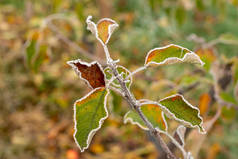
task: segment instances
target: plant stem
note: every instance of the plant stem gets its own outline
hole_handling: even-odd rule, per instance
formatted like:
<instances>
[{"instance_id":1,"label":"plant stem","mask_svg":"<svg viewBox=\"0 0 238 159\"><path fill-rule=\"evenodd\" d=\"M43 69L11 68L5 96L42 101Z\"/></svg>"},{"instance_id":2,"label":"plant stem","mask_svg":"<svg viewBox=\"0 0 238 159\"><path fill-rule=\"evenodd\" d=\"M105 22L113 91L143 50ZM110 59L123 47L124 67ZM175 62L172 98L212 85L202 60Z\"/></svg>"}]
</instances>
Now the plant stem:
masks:
<instances>
[{"instance_id":1,"label":"plant stem","mask_svg":"<svg viewBox=\"0 0 238 159\"><path fill-rule=\"evenodd\" d=\"M166 152L167 156L168 159L176 159L176 158L173 154L169 149L165 142L163 140L159 133L148 120L144 115L141 110L140 107L141 104L136 100L134 96L126 86L126 83L124 79L122 78L117 70L117 64L114 63L113 60L108 60L107 63L110 68L112 71L114 75L118 81L120 85L122 90L123 96L130 106L132 110L133 108L138 114L148 128L150 132L159 142L163 150ZM109 55L109 53L108 49L106 45L103 46L106 55Z\"/></svg>"},{"instance_id":2,"label":"plant stem","mask_svg":"<svg viewBox=\"0 0 238 159\"><path fill-rule=\"evenodd\" d=\"M173 143L175 145L179 148L183 155L184 159L186 159L187 154L183 147L169 134L167 133L162 133L164 134L170 138L170 139Z\"/></svg>"},{"instance_id":3,"label":"plant stem","mask_svg":"<svg viewBox=\"0 0 238 159\"><path fill-rule=\"evenodd\" d=\"M144 66L143 66L139 68L132 72L130 73L132 74L128 74L130 75L125 78L128 79L134 75L135 74L146 69L148 66L146 65Z\"/></svg>"}]
</instances>

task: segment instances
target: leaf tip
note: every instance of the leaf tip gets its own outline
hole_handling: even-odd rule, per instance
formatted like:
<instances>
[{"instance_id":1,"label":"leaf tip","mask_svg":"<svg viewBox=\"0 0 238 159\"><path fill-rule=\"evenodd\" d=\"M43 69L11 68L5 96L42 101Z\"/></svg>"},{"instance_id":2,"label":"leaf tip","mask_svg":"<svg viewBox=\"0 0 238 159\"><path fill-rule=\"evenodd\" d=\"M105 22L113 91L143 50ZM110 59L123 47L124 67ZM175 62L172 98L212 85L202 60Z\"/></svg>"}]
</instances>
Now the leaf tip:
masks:
<instances>
[{"instance_id":1,"label":"leaf tip","mask_svg":"<svg viewBox=\"0 0 238 159\"><path fill-rule=\"evenodd\" d=\"M205 64L206 63L201 60L201 66L203 67Z\"/></svg>"},{"instance_id":2,"label":"leaf tip","mask_svg":"<svg viewBox=\"0 0 238 159\"><path fill-rule=\"evenodd\" d=\"M199 127L199 133L204 134L206 134L206 130L202 127L204 126L199 125L198 129Z\"/></svg>"},{"instance_id":3,"label":"leaf tip","mask_svg":"<svg viewBox=\"0 0 238 159\"><path fill-rule=\"evenodd\" d=\"M66 63L71 66L73 63L73 61L67 61Z\"/></svg>"},{"instance_id":4,"label":"leaf tip","mask_svg":"<svg viewBox=\"0 0 238 159\"><path fill-rule=\"evenodd\" d=\"M94 35L98 33L97 32L96 24L92 21L92 17L93 16L89 15L86 20L87 26L87 30L91 31L93 35L94 33Z\"/></svg>"}]
</instances>

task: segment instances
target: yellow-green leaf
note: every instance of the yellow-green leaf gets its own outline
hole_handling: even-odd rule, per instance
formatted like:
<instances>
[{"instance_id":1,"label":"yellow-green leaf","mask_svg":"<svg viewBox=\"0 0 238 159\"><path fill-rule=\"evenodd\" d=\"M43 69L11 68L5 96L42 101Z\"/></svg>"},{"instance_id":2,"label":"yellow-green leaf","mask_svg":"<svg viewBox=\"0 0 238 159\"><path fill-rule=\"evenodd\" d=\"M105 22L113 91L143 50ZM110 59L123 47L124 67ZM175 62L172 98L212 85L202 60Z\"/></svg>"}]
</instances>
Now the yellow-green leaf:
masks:
<instances>
[{"instance_id":1,"label":"yellow-green leaf","mask_svg":"<svg viewBox=\"0 0 238 159\"><path fill-rule=\"evenodd\" d=\"M49 60L48 51L48 46L46 45L41 45L40 47L39 45L39 50L37 55L35 59L33 64L33 68L35 72L39 72L38 71L40 67L44 62Z\"/></svg>"},{"instance_id":2,"label":"yellow-green leaf","mask_svg":"<svg viewBox=\"0 0 238 159\"><path fill-rule=\"evenodd\" d=\"M96 132L96 131L100 129L104 121L108 116L108 112L106 106L106 101L108 93L108 90L103 87L99 87L90 92L89 94L82 98L76 101L74 105L74 110L75 130L74 137L75 141L79 147L82 152L86 149L88 148L92 138Z\"/></svg>"},{"instance_id":3,"label":"yellow-green leaf","mask_svg":"<svg viewBox=\"0 0 238 159\"><path fill-rule=\"evenodd\" d=\"M40 34L39 36L39 32L34 32L28 41L26 48L26 61L29 68L32 68L33 61L35 56L37 52L37 45Z\"/></svg>"},{"instance_id":4,"label":"yellow-green leaf","mask_svg":"<svg viewBox=\"0 0 238 159\"><path fill-rule=\"evenodd\" d=\"M165 98L159 101L163 110L168 116L180 122L186 126L195 127L199 128L199 132L201 133L205 133L205 131L203 127L202 128L203 121L201 115L200 117L200 113L199 109L193 106L185 100L183 96L178 94L177 94Z\"/></svg>"},{"instance_id":5,"label":"yellow-green leaf","mask_svg":"<svg viewBox=\"0 0 238 159\"><path fill-rule=\"evenodd\" d=\"M187 62L188 63L200 64L202 65L204 64L201 60L198 55L191 51L178 45L171 44L164 47L156 48L149 51L146 58L145 63L146 66L153 64L158 65L167 65L171 64Z\"/></svg>"},{"instance_id":6,"label":"yellow-green leaf","mask_svg":"<svg viewBox=\"0 0 238 159\"><path fill-rule=\"evenodd\" d=\"M158 105L154 104L143 104L145 105L141 105L140 109L147 119L150 121L154 128L155 128L159 131L167 131L167 124L162 110ZM145 130L149 130L148 129L141 118L140 117L134 110L130 110L124 117L124 123L130 122L137 125L141 128Z\"/></svg>"}]
</instances>

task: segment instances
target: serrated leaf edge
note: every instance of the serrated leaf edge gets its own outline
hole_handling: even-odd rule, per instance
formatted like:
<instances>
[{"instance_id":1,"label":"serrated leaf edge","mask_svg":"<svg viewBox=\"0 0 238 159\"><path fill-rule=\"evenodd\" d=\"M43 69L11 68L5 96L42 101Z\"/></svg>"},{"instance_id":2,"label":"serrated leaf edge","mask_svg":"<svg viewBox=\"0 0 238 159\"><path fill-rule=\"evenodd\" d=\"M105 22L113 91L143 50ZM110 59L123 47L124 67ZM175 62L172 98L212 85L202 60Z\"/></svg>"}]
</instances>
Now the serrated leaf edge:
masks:
<instances>
[{"instance_id":1,"label":"serrated leaf edge","mask_svg":"<svg viewBox=\"0 0 238 159\"><path fill-rule=\"evenodd\" d=\"M119 26L115 21L109 18L103 18L98 21L96 25L92 20L91 21L92 17L91 15L87 17L86 22L88 26L87 25L87 29L91 31L96 37L97 41L98 39L102 45L105 46L108 42L115 28ZM110 24L108 29L108 33L109 35L105 43L99 38L98 34L97 25L102 21L103 21L106 20L114 23L115 24Z\"/></svg>"},{"instance_id":2,"label":"serrated leaf edge","mask_svg":"<svg viewBox=\"0 0 238 159\"><path fill-rule=\"evenodd\" d=\"M160 107L163 109L173 118L178 121L193 128L198 128L199 132L199 133L204 134L206 134L206 132L202 125L203 123L203 119L200 115L200 110L196 107L190 104L183 96L179 94L174 94L176 95L169 96L160 100L159 99L158 105L162 106ZM198 118L202 119L201 120L201 122L198 127L198 125L192 125L191 123L184 120L178 118L164 106L161 104L160 103L160 101L171 98L175 97L176 96L180 96L187 105L194 109L198 110L198 116L197 114ZM202 128L202 132L201 130Z\"/></svg>"},{"instance_id":3,"label":"serrated leaf edge","mask_svg":"<svg viewBox=\"0 0 238 159\"><path fill-rule=\"evenodd\" d=\"M205 64L200 58L197 54L188 49L178 45L174 44L170 44L165 46L152 49L147 53L144 66L148 67L150 64L163 65L169 62L170 61L179 60L177 61L184 62L190 55L191 57L191 55L196 57L200 63L202 67ZM164 49L169 47L171 46L175 46L181 48L182 50L185 49L189 50L190 52L185 54L183 58L171 57L168 58L162 62L159 62L159 63L151 61L146 64L146 63L148 59L148 55L149 57L150 53L156 50L159 50Z\"/></svg>"},{"instance_id":4,"label":"serrated leaf edge","mask_svg":"<svg viewBox=\"0 0 238 159\"><path fill-rule=\"evenodd\" d=\"M104 75L104 81L106 81L106 77L105 77L106 75L104 74L102 66L96 61L94 61L90 63L85 62L80 59L75 60L67 61L67 64L71 66L74 70L81 80L85 81L88 86L92 89L95 89L90 85L89 81L81 76L81 73L78 69L74 64L74 63L78 63L83 64L89 67L90 67L95 64L97 64L99 67L101 71Z\"/></svg>"},{"instance_id":5,"label":"serrated leaf edge","mask_svg":"<svg viewBox=\"0 0 238 159\"><path fill-rule=\"evenodd\" d=\"M147 131L150 130L146 127L142 126L139 122L133 121L134 120L130 117L127 117L127 115L133 110L128 111L124 116L124 120L123 118L124 125L125 124L129 122L134 125L136 125L140 127L142 129ZM162 118L165 124L165 131L160 129L161 128L155 127L155 129L159 132L167 132L168 128L168 127L164 114L163 110L162 112ZM139 109L141 109L140 107Z\"/></svg>"},{"instance_id":6,"label":"serrated leaf edge","mask_svg":"<svg viewBox=\"0 0 238 159\"><path fill-rule=\"evenodd\" d=\"M106 116L100 119L99 124L100 125L96 128L91 130L88 136L87 141L87 146L82 148L81 147L78 143L76 138L75 137L75 136L77 132L77 128L76 111L76 103L81 101L85 99L95 92L95 91L99 89L103 88L105 87L99 87L97 88L96 88L83 97L75 101L74 106L74 129L75 131L73 136L75 141L75 142L79 148L81 152L84 152L85 149L88 149L90 143L92 139L95 134L101 127L105 119L108 118L108 114L109 114L106 106L107 102L107 97L109 93L109 91L105 88L107 92L104 99L104 108L106 112Z\"/></svg>"}]
</instances>

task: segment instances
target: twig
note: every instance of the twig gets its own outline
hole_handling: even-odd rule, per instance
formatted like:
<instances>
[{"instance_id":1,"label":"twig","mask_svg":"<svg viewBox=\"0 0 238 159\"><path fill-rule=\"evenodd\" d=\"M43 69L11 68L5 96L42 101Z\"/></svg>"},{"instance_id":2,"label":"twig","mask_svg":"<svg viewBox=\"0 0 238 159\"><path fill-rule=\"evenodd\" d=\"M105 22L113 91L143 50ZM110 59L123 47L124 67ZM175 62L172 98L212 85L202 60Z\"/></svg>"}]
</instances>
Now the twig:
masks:
<instances>
[{"instance_id":1,"label":"twig","mask_svg":"<svg viewBox=\"0 0 238 159\"><path fill-rule=\"evenodd\" d=\"M134 75L135 74L146 69L148 66L146 65L142 67L140 67L134 71L129 74L126 78L127 79L128 79Z\"/></svg>"},{"instance_id":2,"label":"twig","mask_svg":"<svg viewBox=\"0 0 238 159\"><path fill-rule=\"evenodd\" d=\"M106 64L106 62L98 57L87 51L80 47L75 43L70 40L62 34L59 30L52 22L53 20L58 19L62 19L70 21L69 20L69 19L65 17L63 16L65 15L59 14L55 14L51 15L45 18L44 25L47 26L56 34L57 38L61 40L72 48L79 52L86 57L93 60L96 60L103 64Z\"/></svg>"},{"instance_id":3,"label":"twig","mask_svg":"<svg viewBox=\"0 0 238 159\"><path fill-rule=\"evenodd\" d=\"M187 159L187 153L181 145L168 133L164 132L160 132L162 133L169 137L173 144L175 145L179 148L183 155L184 159Z\"/></svg>"},{"instance_id":4,"label":"twig","mask_svg":"<svg viewBox=\"0 0 238 159\"><path fill-rule=\"evenodd\" d=\"M217 44L220 43L220 39L215 39L211 41L206 44L202 45L202 48L205 49L212 47Z\"/></svg>"},{"instance_id":5,"label":"twig","mask_svg":"<svg viewBox=\"0 0 238 159\"><path fill-rule=\"evenodd\" d=\"M184 93L189 91L197 87L200 83L201 82L196 82L184 88L180 88L178 91L179 94L184 94Z\"/></svg>"},{"instance_id":6,"label":"twig","mask_svg":"<svg viewBox=\"0 0 238 159\"><path fill-rule=\"evenodd\" d=\"M183 147L172 137L169 133L161 131L160 133L164 134L169 137L172 142L176 147L180 149L183 155L184 159L187 159L187 153ZM157 102L146 99L146 100L143 101L143 104L153 104L157 105L158 103Z\"/></svg>"},{"instance_id":7,"label":"twig","mask_svg":"<svg viewBox=\"0 0 238 159\"><path fill-rule=\"evenodd\" d=\"M163 140L159 133L148 120L144 115L141 110L140 107L141 104L137 101L133 95L126 86L126 83L124 79L120 76L118 70L115 68L117 68L117 64L111 59L110 58L107 62L108 65L111 69L114 75L118 81L121 87L123 97L124 97L132 109L134 109L138 114L148 128L151 134L156 138L157 138L163 150L166 152L167 156L168 159L176 159L176 158L173 154L169 149L165 142ZM106 45L103 46L106 55L110 55L108 49Z\"/></svg>"}]
</instances>

